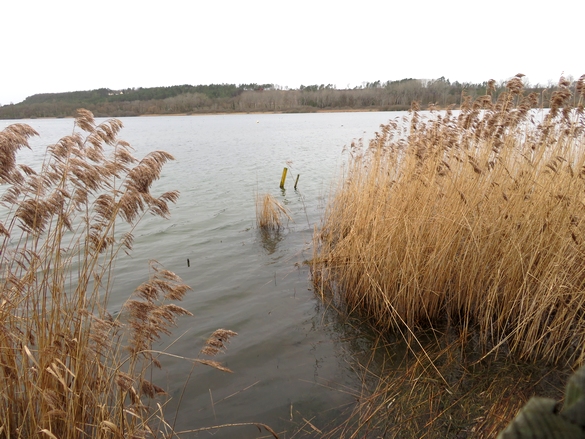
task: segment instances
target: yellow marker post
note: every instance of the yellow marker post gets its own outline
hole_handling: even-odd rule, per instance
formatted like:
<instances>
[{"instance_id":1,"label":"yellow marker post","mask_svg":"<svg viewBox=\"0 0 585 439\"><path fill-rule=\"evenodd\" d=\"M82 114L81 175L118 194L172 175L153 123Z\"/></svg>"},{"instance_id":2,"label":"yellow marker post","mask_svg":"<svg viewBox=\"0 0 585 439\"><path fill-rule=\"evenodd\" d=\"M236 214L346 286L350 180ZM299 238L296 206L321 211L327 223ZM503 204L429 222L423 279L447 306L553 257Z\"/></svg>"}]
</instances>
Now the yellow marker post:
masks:
<instances>
[{"instance_id":1,"label":"yellow marker post","mask_svg":"<svg viewBox=\"0 0 585 439\"><path fill-rule=\"evenodd\" d=\"M287 169L288 168L284 167L281 180L280 187L282 189L284 189L284 186L287 173Z\"/></svg>"}]
</instances>

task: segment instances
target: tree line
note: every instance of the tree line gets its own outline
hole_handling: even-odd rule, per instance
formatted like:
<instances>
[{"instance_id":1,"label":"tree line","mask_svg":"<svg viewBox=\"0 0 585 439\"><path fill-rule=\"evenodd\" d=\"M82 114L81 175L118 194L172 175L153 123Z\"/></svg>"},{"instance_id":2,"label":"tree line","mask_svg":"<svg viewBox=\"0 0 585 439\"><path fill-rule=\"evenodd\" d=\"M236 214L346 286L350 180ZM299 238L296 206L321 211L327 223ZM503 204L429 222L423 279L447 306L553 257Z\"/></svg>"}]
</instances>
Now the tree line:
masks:
<instances>
[{"instance_id":1,"label":"tree line","mask_svg":"<svg viewBox=\"0 0 585 439\"><path fill-rule=\"evenodd\" d=\"M488 83L468 83L452 82L443 77L431 80L407 78L401 80L365 82L360 86L349 89L339 89L331 84L301 86L297 89L290 89L271 84L229 84L191 85L114 90L103 88L97 90L38 94L28 97L22 103L0 106L0 119L9 119L53 117L73 117L80 106L89 110L97 116L116 117L161 114L181 114L247 112L300 112L362 110L376 110L380 111L407 110L413 101L417 101L422 108L433 105L443 108L460 105L465 95L474 98L487 94ZM552 90L553 84L532 86L525 84L527 93L534 92L546 103L547 91ZM505 81L499 81L491 95L495 98L505 90Z\"/></svg>"}]
</instances>

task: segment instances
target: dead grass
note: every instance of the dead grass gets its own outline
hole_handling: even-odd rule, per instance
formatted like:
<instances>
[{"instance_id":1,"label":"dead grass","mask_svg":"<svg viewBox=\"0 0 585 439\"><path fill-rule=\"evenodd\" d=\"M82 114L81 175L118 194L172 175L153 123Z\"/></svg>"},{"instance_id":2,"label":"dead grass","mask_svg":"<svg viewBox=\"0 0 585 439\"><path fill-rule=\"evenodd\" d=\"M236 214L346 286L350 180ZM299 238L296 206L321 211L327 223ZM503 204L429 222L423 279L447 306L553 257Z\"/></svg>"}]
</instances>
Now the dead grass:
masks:
<instances>
[{"instance_id":1,"label":"dead grass","mask_svg":"<svg viewBox=\"0 0 585 439\"><path fill-rule=\"evenodd\" d=\"M452 333L440 334L430 331L420 335L421 346L406 346L407 342L399 337L392 340L388 337L380 335L370 356L365 355L357 364L355 371L362 381L362 387L356 398L356 402L339 418L335 420L336 426L322 428L327 433L314 437L331 438L421 438L432 439L455 438L493 438L508 424L530 397L536 394L557 399L562 395L562 391L568 372L529 363L513 362L503 358L497 359L492 356L479 361L477 352Z\"/></svg>"},{"instance_id":2,"label":"dead grass","mask_svg":"<svg viewBox=\"0 0 585 439\"><path fill-rule=\"evenodd\" d=\"M169 333L178 317L191 314L174 303L182 299L189 289L178 276L153 261L150 266L150 278L137 288L115 319L106 309L112 287L114 263L120 251L131 251L134 228L145 214L150 213L164 218L169 216L169 205L178 199L178 191L169 191L155 198L149 188L159 178L163 165L173 157L164 151L154 151L139 161L132 156L130 145L116 137L123 124L114 118L96 126L91 112L79 110L74 132L49 147L40 171L16 163L18 149L28 147L28 139L38 134L27 125L14 124L0 132L0 182L4 185L0 226L0 411L0 438L40 437L55 438L135 438L169 436L173 427L164 421L163 402L156 401L165 391L150 381L150 369L160 366L157 353L152 350L153 343ZM215 332L200 355L216 355L235 332ZM210 360L194 359L198 362L222 369L220 364Z\"/></svg>"},{"instance_id":3,"label":"dead grass","mask_svg":"<svg viewBox=\"0 0 585 439\"><path fill-rule=\"evenodd\" d=\"M459 114L432 112L428 119L422 118L414 105L407 122L393 121L384 126L367 147L353 144L348 174L331 200L321 227L315 234L312 276L319 291L337 293L351 312L356 312L383 330L399 330L413 335L417 330L445 325L458 328L464 341L475 333L482 353L510 352L516 359L581 364L585 362L585 158L584 128L585 74L577 81L577 96L572 96L564 77L550 99L550 111L535 111L536 95L523 96L520 74L508 82L508 91L493 102L489 93L473 102L466 98Z\"/></svg>"},{"instance_id":4,"label":"dead grass","mask_svg":"<svg viewBox=\"0 0 585 439\"><path fill-rule=\"evenodd\" d=\"M265 194L260 197L259 193L256 197L256 215L257 225L260 229L274 231L280 230L283 226L285 219L290 220L292 219L289 214L288 210L271 195L269 194Z\"/></svg>"},{"instance_id":5,"label":"dead grass","mask_svg":"<svg viewBox=\"0 0 585 439\"><path fill-rule=\"evenodd\" d=\"M576 84L577 96L572 96L563 77L550 99L550 111L535 109L536 96L524 96L520 74L508 83L508 92L493 103L490 94L491 80L486 95L473 102L466 99L459 114L432 111L425 120L415 104L408 118L387 123L368 146L353 143L348 171L329 203L322 226L316 231L312 267L313 283L326 302L368 322L380 331L376 357L362 359L355 372L362 378L362 390L350 410L326 429L325 437L338 438L378 437L399 438L490 438L503 429L533 394L559 399L570 369L585 362L585 252L585 131L585 75Z\"/></svg>"}]
</instances>

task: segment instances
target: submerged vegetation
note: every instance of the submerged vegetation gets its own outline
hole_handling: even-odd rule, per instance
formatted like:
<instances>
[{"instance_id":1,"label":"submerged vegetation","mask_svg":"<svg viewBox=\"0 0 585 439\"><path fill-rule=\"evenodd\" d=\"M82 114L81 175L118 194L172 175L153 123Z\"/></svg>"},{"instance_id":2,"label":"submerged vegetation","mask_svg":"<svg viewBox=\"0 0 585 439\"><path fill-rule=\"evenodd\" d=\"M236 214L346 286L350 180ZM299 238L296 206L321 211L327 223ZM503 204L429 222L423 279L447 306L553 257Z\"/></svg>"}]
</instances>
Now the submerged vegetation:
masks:
<instances>
[{"instance_id":1,"label":"submerged vegetation","mask_svg":"<svg viewBox=\"0 0 585 439\"><path fill-rule=\"evenodd\" d=\"M28 139L38 134L27 125L13 124L0 132L0 181L3 185L0 238L0 438L35 437L60 438L134 438L168 436L173 429L164 419L163 403L154 399L165 391L151 381L151 368L160 366L159 357L162 353L153 351L153 345L173 327L177 318L191 313L174 303L182 299L189 289L175 274L152 262L149 279L138 287L114 317L108 309L108 300L114 285L114 263L119 253L131 251L134 228L147 212L164 218L169 216L169 205L178 199L178 191L170 191L154 197L149 190L172 155L162 151L152 152L139 161L132 156L130 145L116 137L122 124L113 118L97 126L90 111L80 110L75 121L76 131L49 147L41 168L36 170L16 162L17 151L28 146ZM228 370L211 358L220 352L235 332L219 330L212 334L203 347L193 364L205 364L223 370Z\"/></svg>"},{"instance_id":2,"label":"submerged vegetation","mask_svg":"<svg viewBox=\"0 0 585 439\"><path fill-rule=\"evenodd\" d=\"M372 336L375 341L373 351L358 358L354 370L362 382L361 388L355 390L355 404L348 405L335 421L321 427L325 434L312 437L337 439L342 438L413 438L438 439L493 438L506 427L524 404L534 395L559 400L562 396L562 389L568 378L568 371L528 362L512 361L508 358L487 358L482 360L479 353L462 345L463 341L453 333L419 332L416 336L421 345L408 344L398 336L390 336L386 333Z\"/></svg>"}]
</instances>

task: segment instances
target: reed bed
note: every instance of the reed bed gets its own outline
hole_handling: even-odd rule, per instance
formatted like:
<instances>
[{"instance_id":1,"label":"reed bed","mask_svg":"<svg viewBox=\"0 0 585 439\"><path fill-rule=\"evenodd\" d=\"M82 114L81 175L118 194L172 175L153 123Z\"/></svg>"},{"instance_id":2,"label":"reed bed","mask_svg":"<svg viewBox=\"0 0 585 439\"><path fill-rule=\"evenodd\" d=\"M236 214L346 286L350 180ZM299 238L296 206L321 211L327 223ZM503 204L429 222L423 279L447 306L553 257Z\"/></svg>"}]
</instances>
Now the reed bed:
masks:
<instances>
[{"instance_id":1,"label":"reed bed","mask_svg":"<svg viewBox=\"0 0 585 439\"><path fill-rule=\"evenodd\" d=\"M277 231L282 228L285 220L291 220L291 217L287 209L270 194L256 195L256 213L257 225L260 229L268 231Z\"/></svg>"},{"instance_id":2,"label":"reed bed","mask_svg":"<svg viewBox=\"0 0 585 439\"><path fill-rule=\"evenodd\" d=\"M178 199L178 191L170 191L154 197L149 190L172 155L162 151L152 152L139 161L133 157L130 145L117 137L122 122L113 119L97 125L90 111L79 110L73 133L48 148L41 170L17 164L17 152L37 133L27 125L14 123L0 132L0 182L3 186L0 228L0 418L0 438L136 438L170 436L173 427L164 421L164 401L155 400L165 392L150 380L152 367L160 367L159 354L153 351L153 344L169 333L179 316L191 314L176 304L190 290L179 277L154 262L150 263L150 277L135 290L116 318L108 312L108 299L112 291L115 261L120 252L131 251L134 229L144 215L150 213L164 218L169 216L169 205ZM234 332L221 330L212 335L200 353L209 357L218 353ZM221 364L209 359L194 359L199 362L222 369Z\"/></svg>"},{"instance_id":3,"label":"reed bed","mask_svg":"<svg viewBox=\"0 0 585 439\"><path fill-rule=\"evenodd\" d=\"M510 353L518 359L576 365L585 363L585 116L585 74L577 82L573 96L564 77L550 97L548 110L535 108L538 101L536 94L525 95L520 74L508 81L506 91L494 101L491 96L495 81L489 81L485 95L474 101L464 97L460 112L433 110L424 118L415 103L407 119L388 122L367 146L354 142L347 173L328 205L321 227L314 234L313 283L322 294L332 293L347 307L383 330L397 331L412 340L419 329L457 327L463 340L477 339L482 353Z\"/></svg>"},{"instance_id":4,"label":"reed bed","mask_svg":"<svg viewBox=\"0 0 585 439\"><path fill-rule=\"evenodd\" d=\"M360 358L355 367L355 372L362 381L362 388L357 392L355 404L349 406L332 427L322 427L326 434L315 437L341 439L374 437L443 439L448 438L493 438L509 424L523 405L534 394L559 400L568 372L526 362L512 362L505 358L478 361L478 356L462 346L462 339L453 334L434 334L430 331L422 335L426 351L419 347L413 349L404 355L404 341L381 334L375 339L374 350ZM469 355L460 355L467 350Z\"/></svg>"}]
</instances>

